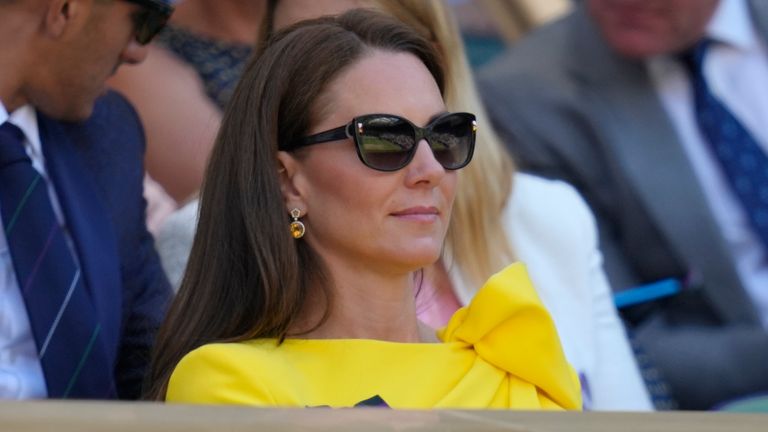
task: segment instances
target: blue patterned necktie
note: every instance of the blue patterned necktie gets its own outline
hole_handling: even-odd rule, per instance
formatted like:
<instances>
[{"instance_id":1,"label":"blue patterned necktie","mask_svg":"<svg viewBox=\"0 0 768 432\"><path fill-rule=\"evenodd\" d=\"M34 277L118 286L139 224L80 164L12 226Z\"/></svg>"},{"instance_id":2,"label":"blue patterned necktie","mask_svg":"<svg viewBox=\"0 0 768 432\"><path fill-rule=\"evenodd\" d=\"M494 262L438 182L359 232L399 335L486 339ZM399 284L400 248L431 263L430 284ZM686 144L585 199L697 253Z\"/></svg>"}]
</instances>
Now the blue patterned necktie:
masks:
<instances>
[{"instance_id":1,"label":"blue patterned necktie","mask_svg":"<svg viewBox=\"0 0 768 432\"><path fill-rule=\"evenodd\" d=\"M712 94L704 75L703 66L705 56L711 41L705 39L679 56L688 71L693 92L696 121L703 136L710 145L711 154L714 155L733 192L738 198L755 232L761 240L764 248L768 251L768 157L754 137L723 103Z\"/></svg>"},{"instance_id":2,"label":"blue patterned necktie","mask_svg":"<svg viewBox=\"0 0 768 432\"><path fill-rule=\"evenodd\" d=\"M0 126L0 212L18 284L22 294L44 373L50 398L112 398L115 392L112 376L113 365L109 364L103 344L99 336L100 326L76 260L65 238L63 230L53 210L45 180L33 166L24 148L24 135L20 129L7 121Z\"/></svg>"}]
</instances>

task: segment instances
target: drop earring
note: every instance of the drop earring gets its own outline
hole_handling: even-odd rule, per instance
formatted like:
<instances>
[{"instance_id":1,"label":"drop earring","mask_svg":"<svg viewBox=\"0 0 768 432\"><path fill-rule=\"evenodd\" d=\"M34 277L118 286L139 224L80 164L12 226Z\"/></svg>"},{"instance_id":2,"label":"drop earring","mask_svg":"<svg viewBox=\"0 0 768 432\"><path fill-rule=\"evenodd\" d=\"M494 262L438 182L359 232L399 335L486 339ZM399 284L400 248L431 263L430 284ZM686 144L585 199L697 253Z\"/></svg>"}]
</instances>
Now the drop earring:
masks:
<instances>
[{"instance_id":1,"label":"drop earring","mask_svg":"<svg viewBox=\"0 0 768 432\"><path fill-rule=\"evenodd\" d=\"M293 208L290 213L293 220L290 224L290 232L294 239L299 239L303 237L306 231L305 226L299 219L301 212L298 208Z\"/></svg>"}]
</instances>

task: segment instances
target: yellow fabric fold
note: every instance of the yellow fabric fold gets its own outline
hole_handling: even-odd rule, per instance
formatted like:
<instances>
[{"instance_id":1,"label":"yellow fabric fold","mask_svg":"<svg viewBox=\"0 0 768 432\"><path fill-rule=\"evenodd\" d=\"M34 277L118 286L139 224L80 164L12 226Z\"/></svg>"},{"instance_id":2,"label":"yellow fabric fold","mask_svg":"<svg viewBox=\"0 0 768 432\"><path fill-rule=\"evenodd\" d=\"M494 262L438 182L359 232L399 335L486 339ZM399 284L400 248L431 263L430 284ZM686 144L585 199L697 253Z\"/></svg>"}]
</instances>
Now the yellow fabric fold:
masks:
<instances>
[{"instance_id":1,"label":"yellow fabric fold","mask_svg":"<svg viewBox=\"0 0 768 432\"><path fill-rule=\"evenodd\" d=\"M577 375L565 358L554 323L539 299L523 264L518 263L509 266L489 279L468 306L462 308L455 313L446 327L438 331L438 337L445 342L459 342L473 347L480 357L495 366L536 387L556 404L567 409L581 409L581 398Z\"/></svg>"},{"instance_id":2,"label":"yellow fabric fold","mask_svg":"<svg viewBox=\"0 0 768 432\"><path fill-rule=\"evenodd\" d=\"M166 400L176 402L313 407L317 406L348 407L374 403L395 408L468 408L581 409L580 392L577 377L564 358L552 320L538 299L528 279L523 265L516 264L495 275L483 286L469 306L458 311L445 329L437 332L443 343L401 343L362 339L288 339L279 345L272 339L206 345L191 352L177 365L170 380Z\"/></svg>"}]
</instances>

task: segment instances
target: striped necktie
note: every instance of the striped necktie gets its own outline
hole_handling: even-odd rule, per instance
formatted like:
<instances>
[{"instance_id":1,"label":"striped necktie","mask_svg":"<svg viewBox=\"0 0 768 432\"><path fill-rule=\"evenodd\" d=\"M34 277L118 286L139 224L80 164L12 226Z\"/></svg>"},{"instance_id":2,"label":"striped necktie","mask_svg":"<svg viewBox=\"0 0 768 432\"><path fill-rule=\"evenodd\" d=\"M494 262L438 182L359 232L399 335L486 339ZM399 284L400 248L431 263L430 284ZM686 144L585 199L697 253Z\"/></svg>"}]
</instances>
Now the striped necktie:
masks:
<instances>
[{"instance_id":1,"label":"striped necktie","mask_svg":"<svg viewBox=\"0 0 768 432\"><path fill-rule=\"evenodd\" d=\"M17 281L23 297L45 377L49 398L109 398L115 395L112 373L115 366L109 363L100 335L100 325L76 259L65 237L63 229L53 210L46 181L33 166L24 148L24 134L18 127L6 122L0 125L0 212Z\"/></svg>"},{"instance_id":2,"label":"striped necktie","mask_svg":"<svg viewBox=\"0 0 768 432\"><path fill-rule=\"evenodd\" d=\"M704 74L703 65L707 50L712 42L708 40L703 40L680 55L680 60L688 71L693 92L695 117L702 135L709 144L711 153L717 161L729 185L745 212L754 231L760 239L764 248L768 251L768 157L752 134L726 106L712 94Z\"/></svg>"}]
</instances>

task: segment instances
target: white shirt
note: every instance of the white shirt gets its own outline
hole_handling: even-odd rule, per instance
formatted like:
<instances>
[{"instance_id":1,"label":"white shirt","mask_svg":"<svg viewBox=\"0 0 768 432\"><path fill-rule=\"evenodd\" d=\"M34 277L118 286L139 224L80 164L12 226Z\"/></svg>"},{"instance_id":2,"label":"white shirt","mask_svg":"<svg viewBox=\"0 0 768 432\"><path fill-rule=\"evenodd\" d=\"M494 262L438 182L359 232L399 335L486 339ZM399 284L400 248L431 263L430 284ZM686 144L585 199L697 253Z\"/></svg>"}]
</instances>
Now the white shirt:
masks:
<instances>
[{"instance_id":1,"label":"white shirt","mask_svg":"<svg viewBox=\"0 0 768 432\"><path fill-rule=\"evenodd\" d=\"M670 117L704 192L711 210L725 240L743 284L759 313L764 326L768 329L768 256L737 196L733 193L728 180L723 173L719 163L710 150L710 146L700 131L694 117L693 96L687 73L682 65L669 56L651 59L648 64L653 83L665 109ZM765 44L754 28L746 2L742 0L721 0L707 28L707 36L717 42L710 45L704 61L704 73L712 93L744 124L768 154L768 61L768 57Z\"/></svg>"},{"instance_id":2,"label":"white shirt","mask_svg":"<svg viewBox=\"0 0 768 432\"><path fill-rule=\"evenodd\" d=\"M46 384L26 310L13 267L4 229L0 229L0 399L16 399L47 398ZM9 116L2 102L0 102L0 125L10 118L10 122L19 127L25 133L25 146L35 168L47 179L38 131L36 114L32 106L25 106L15 111ZM54 208L60 220L62 219L55 193L48 182Z\"/></svg>"}]
</instances>

